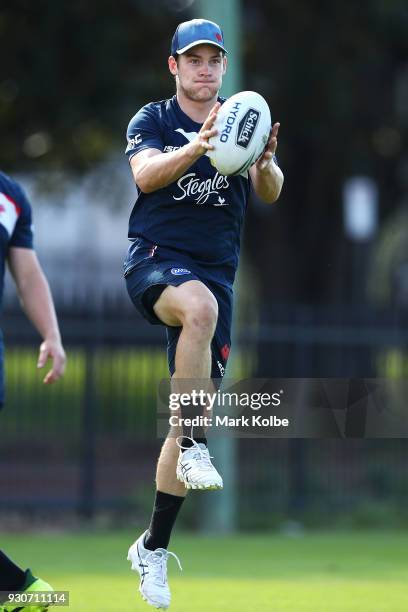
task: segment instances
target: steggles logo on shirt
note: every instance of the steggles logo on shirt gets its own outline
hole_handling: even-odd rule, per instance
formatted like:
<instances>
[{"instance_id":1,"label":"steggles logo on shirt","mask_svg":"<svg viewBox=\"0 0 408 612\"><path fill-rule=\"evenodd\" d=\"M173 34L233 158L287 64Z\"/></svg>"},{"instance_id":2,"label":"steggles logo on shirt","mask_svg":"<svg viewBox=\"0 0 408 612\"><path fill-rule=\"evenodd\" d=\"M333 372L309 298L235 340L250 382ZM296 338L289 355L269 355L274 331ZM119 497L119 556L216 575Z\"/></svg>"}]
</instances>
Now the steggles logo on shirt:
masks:
<instances>
[{"instance_id":1,"label":"steggles logo on shirt","mask_svg":"<svg viewBox=\"0 0 408 612\"><path fill-rule=\"evenodd\" d=\"M173 195L173 199L177 200L182 200L191 196L195 200L197 204L201 205L206 203L211 195L218 195L218 201L213 205L218 206L227 204L223 198L219 194L220 189L229 189L229 183L227 177L216 172L216 173L212 179L201 180L196 177L196 173L192 172L183 176L176 182L181 191L181 195L177 196Z\"/></svg>"}]
</instances>

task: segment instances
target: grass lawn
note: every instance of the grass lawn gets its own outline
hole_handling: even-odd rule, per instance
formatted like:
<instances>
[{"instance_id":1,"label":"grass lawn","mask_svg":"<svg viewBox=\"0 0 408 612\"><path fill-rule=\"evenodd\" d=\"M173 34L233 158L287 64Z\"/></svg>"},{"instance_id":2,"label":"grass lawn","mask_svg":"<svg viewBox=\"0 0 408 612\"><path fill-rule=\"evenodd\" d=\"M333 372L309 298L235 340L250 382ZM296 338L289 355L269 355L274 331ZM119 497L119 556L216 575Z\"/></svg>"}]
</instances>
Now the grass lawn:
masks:
<instances>
[{"instance_id":1,"label":"grass lawn","mask_svg":"<svg viewBox=\"0 0 408 612\"><path fill-rule=\"evenodd\" d=\"M181 574L174 559L168 563L172 596L171 610L175 612L254 612L258 611L331 612L406 612L408 608L408 532L336 532L331 533L309 533L296 537L272 534L240 536L219 538L189 535L175 535L170 547L180 558L184 570ZM0 547L23 567L31 567L34 573L51 582L56 589L70 591L70 610L81 612L147 611L154 609L143 602L138 592L138 575L130 570L126 557L128 545L138 536L138 532L122 532L15 535L0 534Z\"/></svg>"}]
</instances>

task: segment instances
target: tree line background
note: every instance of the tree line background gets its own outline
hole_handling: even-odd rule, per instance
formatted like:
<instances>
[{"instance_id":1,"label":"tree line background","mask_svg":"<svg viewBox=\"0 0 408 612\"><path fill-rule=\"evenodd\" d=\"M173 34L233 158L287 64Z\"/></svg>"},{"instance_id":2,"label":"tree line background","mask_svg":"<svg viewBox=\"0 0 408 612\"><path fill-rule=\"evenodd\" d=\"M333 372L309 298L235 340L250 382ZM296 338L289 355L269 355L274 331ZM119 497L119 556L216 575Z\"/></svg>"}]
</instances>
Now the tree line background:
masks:
<instances>
[{"instance_id":1,"label":"tree line background","mask_svg":"<svg viewBox=\"0 0 408 612\"><path fill-rule=\"evenodd\" d=\"M254 202L249 209L245 233L245 246L250 268L264 302L349 302L354 250L344 233L342 214L342 188L345 179L356 174L372 177L378 185L380 205L380 228L386 227L407 198L408 176L406 149L408 114L408 4L403 0L370 0L366 3L308 0L243 1L243 87L263 93L270 105L273 119L282 122L277 155L285 175L285 184L279 205L270 209ZM126 124L138 108L149 101L171 96L174 86L167 69L170 40L177 23L193 16L194 3L130 0L83 2L3 0L0 5L0 117L1 131L0 166L9 173L34 172L40 169L63 169L78 177L115 151L123 150ZM398 262L408 261L406 243L398 246ZM370 260L375 261L375 253L387 239L379 235Z\"/></svg>"}]
</instances>

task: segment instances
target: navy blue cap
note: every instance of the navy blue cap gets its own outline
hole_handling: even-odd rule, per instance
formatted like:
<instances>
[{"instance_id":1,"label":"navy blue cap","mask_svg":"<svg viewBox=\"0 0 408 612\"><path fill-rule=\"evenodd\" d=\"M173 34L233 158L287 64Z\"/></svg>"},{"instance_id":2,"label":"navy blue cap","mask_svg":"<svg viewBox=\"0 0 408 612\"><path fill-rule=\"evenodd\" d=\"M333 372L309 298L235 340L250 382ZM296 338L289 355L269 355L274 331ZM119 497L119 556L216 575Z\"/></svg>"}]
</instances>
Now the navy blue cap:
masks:
<instances>
[{"instance_id":1,"label":"navy blue cap","mask_svg":"<svg viewBox=\"0 0 408 612\"><path fill-rule=\"evenodd\" d=\"M171 55L181 54L193 47L200 44L210 44L216 46L224 52L227 52L224 46L224 40L223 33L220 27L214 22L202 19L195 19L181 23L178 26L173 37L171 47Z\"/></svg>"}]
</instances>

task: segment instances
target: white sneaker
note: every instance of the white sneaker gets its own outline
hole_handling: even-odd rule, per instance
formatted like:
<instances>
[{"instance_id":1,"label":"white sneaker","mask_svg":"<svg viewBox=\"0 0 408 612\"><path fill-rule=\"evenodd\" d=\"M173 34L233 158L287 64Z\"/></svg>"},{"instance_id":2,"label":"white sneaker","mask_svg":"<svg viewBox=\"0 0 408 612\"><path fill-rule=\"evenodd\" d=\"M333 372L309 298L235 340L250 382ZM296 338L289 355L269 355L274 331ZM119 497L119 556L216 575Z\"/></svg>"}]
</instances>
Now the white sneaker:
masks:
<instances>
[{"instance_id":1,"label":"white sneaker","mask_svg":"<svg viewBox=\"0 0 408 612\"><path fill-rule=\"evenodd\" d=\"M196 442L191 438L187 438L193 441L193 446L184 451L180 450L177 464L176 473L177 479L185 484L186 488L191 489L214 490L223 488L223 482L221 477L211 462L211 458L208 450L205 444ZM179 441L183 437L178 437L176 442L180 449L183 449Z\"/></svg>"},{"instance_id":2,"label":"white sneaker","mask_svg":"<svg viewBox=\"0 0 408 612\"><path fill-rule=\"evenodd\" d=\"M133 545L129 549L127 558L132 564L131 569L139 572L141 579L139 590L144 600L149 604L157 608L166 609L170 606L171 596L167 579L167 561L170 555L177 560L180 570L182 569L178 557L173 553L161 548L151 551L145 548L144 541L147 531L145 531Z\"/></svg>"}]
</instances>

